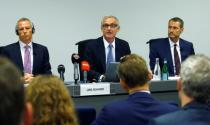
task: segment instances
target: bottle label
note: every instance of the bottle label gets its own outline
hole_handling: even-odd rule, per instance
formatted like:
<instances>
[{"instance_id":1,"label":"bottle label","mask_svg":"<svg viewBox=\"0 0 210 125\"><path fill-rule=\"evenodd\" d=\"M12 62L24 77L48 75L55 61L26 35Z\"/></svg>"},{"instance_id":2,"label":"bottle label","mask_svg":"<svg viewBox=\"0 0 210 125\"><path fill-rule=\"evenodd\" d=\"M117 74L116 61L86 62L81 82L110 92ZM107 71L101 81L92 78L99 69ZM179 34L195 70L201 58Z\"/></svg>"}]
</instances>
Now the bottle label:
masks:
<instances>
[{"instance_id":1,"label":"bottle label","mask_svg":"<svg viewBox=\"0 0 210 125\"><path fill-rule=\"evenodd\" d=\"M162 76L162 80L168 80L168 74L167 73L163 73Z\"/></svg>"}]
</instances>

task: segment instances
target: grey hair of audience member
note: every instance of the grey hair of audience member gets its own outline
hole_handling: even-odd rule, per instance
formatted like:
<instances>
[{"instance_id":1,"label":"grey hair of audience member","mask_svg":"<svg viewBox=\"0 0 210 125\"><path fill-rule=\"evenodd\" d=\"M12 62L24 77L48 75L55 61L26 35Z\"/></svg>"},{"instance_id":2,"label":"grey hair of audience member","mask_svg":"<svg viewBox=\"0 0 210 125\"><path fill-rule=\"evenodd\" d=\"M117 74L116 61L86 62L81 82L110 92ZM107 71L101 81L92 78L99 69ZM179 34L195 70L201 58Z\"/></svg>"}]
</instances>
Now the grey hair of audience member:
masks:
<instances>
[{"instance_id":1,"label":"grey hair of audience member","mask_svg":"<svg viewBox=\"0 0 210 125\"><path fill-rule=\"evenodd\" d=\"M181 72L180 74L181 80L183 84L183 90L186 95L190 97L196 101L201 102L205 102L209 99L210 95L210 60L207 56L201 55L193 55L195 56L191 56L184 61L181 66Z\"/></svg>"}]
</instances>

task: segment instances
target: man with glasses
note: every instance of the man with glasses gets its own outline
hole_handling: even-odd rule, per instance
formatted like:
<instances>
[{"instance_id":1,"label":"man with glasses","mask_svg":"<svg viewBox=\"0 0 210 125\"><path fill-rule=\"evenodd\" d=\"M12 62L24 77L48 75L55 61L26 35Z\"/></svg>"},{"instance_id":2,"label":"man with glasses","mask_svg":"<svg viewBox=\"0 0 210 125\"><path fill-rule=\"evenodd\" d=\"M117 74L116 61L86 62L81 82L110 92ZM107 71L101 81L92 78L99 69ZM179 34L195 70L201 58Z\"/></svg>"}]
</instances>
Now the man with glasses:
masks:
<instances>
[{"instance_id":1,"label":"man with glasses","mask_svg":"<svg viewBox=\"0 0 210 125\"><path fill-rule=\"evenodd\" d=\"M119 31L120 30L119 21L115 16L105 16L102 21L101 24L101 29L103 36L100 37L88 43L85 50L85 59L90 63L91 69L88 74L88 76L90 80L94 79L98 81L101 81L104 77L104 75L106 70L106 66L111 62L119 62L120 58L123 56L131 53L130 48L128 42L125 41L116 37L116 35Z\"/></svg>"}]
</instances>

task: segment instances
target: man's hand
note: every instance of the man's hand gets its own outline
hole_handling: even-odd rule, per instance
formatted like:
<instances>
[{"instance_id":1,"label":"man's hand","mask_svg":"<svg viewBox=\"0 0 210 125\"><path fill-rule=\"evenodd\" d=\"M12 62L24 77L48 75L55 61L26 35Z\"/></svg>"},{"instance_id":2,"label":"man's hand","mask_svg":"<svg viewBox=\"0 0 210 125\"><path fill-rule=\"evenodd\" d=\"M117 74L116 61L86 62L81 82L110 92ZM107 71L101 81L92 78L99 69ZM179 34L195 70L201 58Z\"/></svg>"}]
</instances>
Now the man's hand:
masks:
<instances>
[{"instance_id":1,"label":"man's hand","mask_svg":"<svg viewBox=\"0 0 210 125\"><path fill-rule=\"evenodd\" d=\"M30 84L34 77L33 74L25 73L23 78L26 84Z\"/></svg>"}]
</instances>

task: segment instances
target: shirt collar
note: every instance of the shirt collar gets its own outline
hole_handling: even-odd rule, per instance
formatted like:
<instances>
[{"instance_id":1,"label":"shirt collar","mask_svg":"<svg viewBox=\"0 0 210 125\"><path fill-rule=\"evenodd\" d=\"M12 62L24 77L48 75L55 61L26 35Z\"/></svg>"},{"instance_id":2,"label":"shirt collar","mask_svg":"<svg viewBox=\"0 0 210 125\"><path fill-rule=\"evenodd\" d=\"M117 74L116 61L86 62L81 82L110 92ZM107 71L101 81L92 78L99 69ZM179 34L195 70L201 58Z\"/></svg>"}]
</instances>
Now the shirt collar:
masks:
<instances>
[{"instance_id":1,"label":"shirt collar","mask_svg":"<svg viewBox=\"0 0 210 125\"><path fill-rule=\"evenodd\" d=\"M21 41L20 41L19 40L20 47L23 48L27 45L23 42ZM29 42L31 43L27 44L31 49L32 47L32 42Z\"/></svg>"},{"instance_id":2,"label":"shirt collar","mask_svg":"<svg viewBox=\"0 0 210 125\"><path fill-rule=\"evenodd\" d=\"M170 47L173 48L175 43L170 40L172 39L168 38L169 39ZM181 40L178 40L176 43L178 48L179 46L180 48L179 41Z\"/></svg>"},{"instance_id":3,"label":"shirt collar","mask_svg":"<svg viewBox=\"0 0 210 125\"><path fill-rule=\"evenodd\" d=\"M105 48L109 48L108 47L110 43L107 41L106 40L103 36L103 40ZM113 48L115 48L115 38L114 40L111 44L113 45Z\"/></svg>"}]
</instances>

